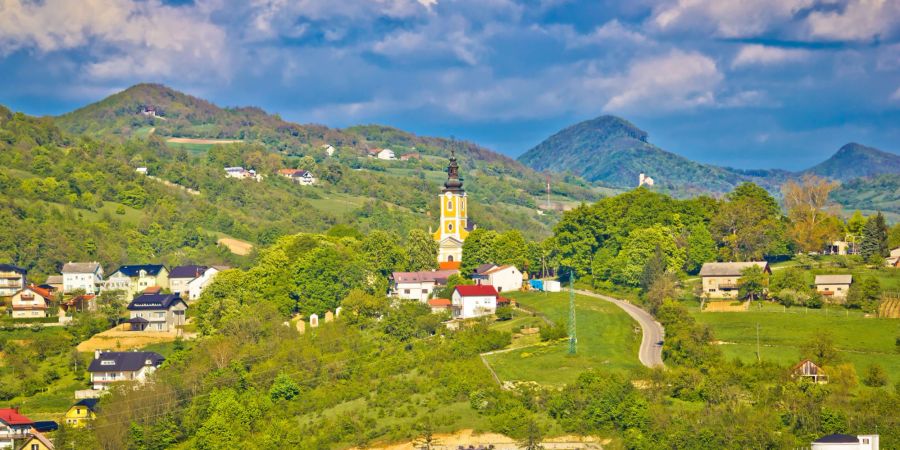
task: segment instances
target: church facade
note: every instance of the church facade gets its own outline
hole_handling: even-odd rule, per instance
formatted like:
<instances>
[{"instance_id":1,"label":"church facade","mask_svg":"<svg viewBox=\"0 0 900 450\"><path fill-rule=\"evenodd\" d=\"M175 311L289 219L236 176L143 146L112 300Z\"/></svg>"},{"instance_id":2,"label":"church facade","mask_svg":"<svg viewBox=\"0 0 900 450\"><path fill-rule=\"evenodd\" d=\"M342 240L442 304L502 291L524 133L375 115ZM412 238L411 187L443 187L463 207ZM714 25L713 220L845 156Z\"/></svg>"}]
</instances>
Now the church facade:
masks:
<instances>
[{"instance_id":1,"label":"church facade","mask_svg":"<svg viewBox=\"0 0 900 450\"><path fill-rule=\"evenodd\" d=\"M467 215L467 197L462 180L459 176L459 167L455 156L455 152L451 152L450 162L447 169L448 178L439 197L441 214L439 228L433 235L439 246L438 255L438 262L444 266L458 264L462 258L462 245L472 228Z\"/></svg>"}]
</instances>

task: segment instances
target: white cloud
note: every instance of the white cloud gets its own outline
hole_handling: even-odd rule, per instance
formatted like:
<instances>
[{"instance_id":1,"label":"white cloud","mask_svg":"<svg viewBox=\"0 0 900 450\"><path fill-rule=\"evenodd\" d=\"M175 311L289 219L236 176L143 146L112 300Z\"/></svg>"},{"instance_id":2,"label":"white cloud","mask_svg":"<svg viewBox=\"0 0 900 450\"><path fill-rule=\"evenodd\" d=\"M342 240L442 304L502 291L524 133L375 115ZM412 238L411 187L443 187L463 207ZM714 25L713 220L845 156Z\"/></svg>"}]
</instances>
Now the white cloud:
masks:
<instances>
[{"instance_id":1,"label":"white cloud","mask_svg":"<svg viewBox=\"0 0 900 450\"><path fill-rule=\"evenodd\" d=\"M144 1L120 0L91 0L76 2L61 0L48 0L38 3L15 0L4 0L0 5L0 48L8 52L23 48L34 48L42 52L50 52L74 49L90 48L87 74L99 78L119 78L133 75L168 76L177 73L191 79L198 69L204 75L220 70L227 62L224 30L209 22L207 17L190 8L165 6L157 0Z\"/></svg>"},{"instance_id":2,"label":"white cloud","mask_svg":"<svg viewBox=\"0 0 900 450\"><path fill-rule=\"evenodd\" d=\"M890 97L891 100L900 101L900 87L898 87L892 94Z\"/></svg>"},{"instance_id":3,"label":"white cloud","mask_svg":"<svg viewBox=\"0 0 900 450\"><path fill-rule=\"evenodd\" d=\"M790 49L778 47L767 46L756 44L742 46L738 53L732 61L732 68L734 68L751 65L769 65L801 60L807 58L811 52L800 49Z\"/></svg>"},{"instance_id":4,"label":"white cloud","mask_svg":"<svg viewBox=\"0 0 900 450\"><path fill-rule=\"evenodd\" d=\"M638 111L665 111L687 109L702 106L710 106L715 104L715 93L723 78L712 59L698 52L686 52L679 50L673 50L665 55L638 60L632 63L625 74L612 78L601 78L595 81L598 86L611 88L615 92L603 107L604 110L621 112Z\"/></svg>"},{"instance_id":5,"label":"white cloud","mask_svg":"<svg viewBox=\"0 0 900 450\"><path fill-rule=\"evenodd\" d=\"M730 38L755 36L767 31L777 24L792 19L797 12L813 5L814 0L670 0L662 3L654 9L651 24L661 30L691 30L712 31L716 36Z\"/></svg>"},{"instance_id":6,"label":"white cloud","mask_svg":"<svg viewBox=\"0 0 900 450\"><path fill-rule=\"evenodd\" d=\"M814 37L832 40L843 40L850 41L869 40L889 33L897 29L900 22L900 3L896 0L848 0L842 10L822 11L815 11L809 14L806 20L810 35Z\"/></svg>"},{"instance_id":7,"label":"white cloud","mask_svg":"<svg viewBox=\"0 0 900 450\"><path fill-rule=\"evenodd\" d=\"M556 24L544 27L536 26L535 29L545 32L550 35L561 39L568 48L574 48L599 45L606 45L614 43L648 44L652 42L644 35L640 32L623 25L617 20L613 19L596 28L592 31L586 34L578 33L572 25L560 25Z\"/></svg>"}]
</instances>

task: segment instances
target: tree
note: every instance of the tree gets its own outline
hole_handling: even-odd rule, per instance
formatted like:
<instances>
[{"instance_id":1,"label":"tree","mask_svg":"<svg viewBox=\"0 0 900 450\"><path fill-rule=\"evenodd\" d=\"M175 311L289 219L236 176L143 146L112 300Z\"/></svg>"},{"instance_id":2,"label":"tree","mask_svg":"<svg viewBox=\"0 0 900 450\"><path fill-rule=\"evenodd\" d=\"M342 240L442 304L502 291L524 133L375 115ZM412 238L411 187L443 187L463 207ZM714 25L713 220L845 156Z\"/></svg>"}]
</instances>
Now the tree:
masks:
<instances>
[{"instance_id":1,"label":"tree","mask_svg":"<svg viewBox=\"0 0 900 450\"><path fill-rule=\"evenodd\" d=\"M533 417L530 417L525 425L524 436L518 443L519 447L525 450L543 450L542 442L543 438L541 427Z\"/></svg>"},{"instance_id":2,"label":"tree","mask_svg":"<svg viewBox=\"0 0 900 450\"><path fill-rule=\"evenodd\" d=\"M782 191L784 202L790 221L789 231L791 236L803 252L819 251L829 242L840 234L839 224L835 219L835 215L826 211L830 208L829 199L830 192L836 188L838 184L808 173L802 179L800 183L790 180L782 186Z\"/></svg>"},{"instance_id":3,"label":"tree","mask_svg":"<svg viewBox=\"0 0 900 450\"><path fill-rule=\"evenodd\" d=\"M666 273L667 265L664 255L660 246L657 245L651 258L645 263L643 271L641 275L640 286L645 292L649 290L651 285L660 277Z\"/></svg>"},{"instance_id":4,"label":"tree","mask_svg":"<svg viewBox=\"0 0 900 450\"><path fill-rule=\"evenodd\" d=\"M786 236L786 228L776 202L765 190L751 183L744 183L726 197L727 201L722 204L710 224L710 229L714 237L721 246L720 255L725 260L736 261L752 259L762 259L764 255L783 254L789 252Z\"/></svg>"},{"instance_id":5,"label":"tree","mask_svg":"<svg viewBox=\"0 0 900 450\"><path fill-rule=\"evenodd\" d=\"M668 299L674 299L678 291L676 283L676 277L670 273L664 273L653 281L646 293L646 298L647 308L650 313L655 315L662 304Z\"/></svg>"},{"instance_id":6,"label":"tree","mask_svg":"<svg viewBox=\"0 0 900 450\"><path fill-rule=\"evenodd\" d=\"M833 338L831 334L825 331L820 331L815 334L805 343L801 347L801 353L800 357L803 359L808 359L821 366L832 366L840 361L840 356L836 347L835 347Z\"/></svg>"},{"instance_id":7,"label":"tree","mask_svg":"<svg viewBox=\"0 0 900 450\"><path fill-rule=\"evenodd\" d=\"M426 416L421 423L416 426L419 435L415 440L413 444L415 448L422 450L432 450L437 446L441 445L440 440L435 435L435 431L430 416Z\"/></svg>"},{"instance_id":8,"label":"tree","mask_svg":"<svg viewBox=\"0 0 900 450\"><path fill-rule=\"evenodd\" d=\"M332 245L324 245L304 254L297 263L295 277L298 308L303 314L322 313L328 310L334 310L353 288L363 289L367 287L366 272L366 265L353 250Z\"/></svg>"},{"instance_id":9,"label":"tree","mask_svg":"<svg viewBox=\"0 0 900 450\"><path fill-rule=\"evenodd\" d=\"M433 237L423 230L413 229L409 233L406 248L406 269L410 271L432 270L437 268L438 244Z\"/></svg>"},{"instance_id":10,"label":"tree","mask_svg":"<svg viewBox=\"0 0 900 450\"><path fill-rule=\"evenodd\" d=\"M495 264L502 265L508 264L513 265L523 270L527 264L528 256L528 244L520 231L514 229L499 234L494 242Z\"/></svg>"},{"instance_id":11,"label":"tree","mask_svg":"<svg viewBox=\"0 0 900 450\"><path fill-rule=\"evenodd\" d=\"M868 220L863 228L862 238L860 245L860 255L867 261L871 261L876 260L880 265L883 264L882 258L889 255L888 241L888 231L884 216L879 211L876 216Z\"/></svg>"},{"instance_id":12,"label":"tree","mask_svg":"<svg viewBox=\"0 0 900 450\"><path fill-rule=\"evenodd\" d=\"M488 263L495 263L497 257L496 248L496 241L499 235L494 231L481 228L477 228L468 235L463 244L462 253L461 273L466 276L470 275L478 265Z\"/></svg>"},{"instance_id":13,"label":"tree","mask_svg":"<svg viewBox=\"0 0 900 450\"><path fill-rule=\"evenodd\" d=\"M717 254L715 241L706 225L702 224L696 224L688 228L687 243L687 255L684 268L685 272L692 274L696 274L705 262L710 262L715 260Z\"/></svg>"},{"instance_id":14,"label":"tree","mask_svg":"<svg viewBox=\"0 0 900 450\"><path fill-rule=\"evenodd\" d=\"M612 280L618 283L634 286L640 286L645 266L653 257L657 248L661 249L665 262L665 270L671 271L680 269L684 265L685 257L685 250L677 245L674 234L670 228L661 226L652 226L652 227L634 230L625 241L621 250L612 263Z\"/></svg>"},{"instance_id":15,"label":"tree","mask_svg":"<svg viewBox=\"0 0 900 450\"><path fill-rule=\"evenodd\" d=\"M346 317L349 323L362 324L381 316L389 309L390 301L386 297L369 294L359 289L354 289L341 301L342 311L342 317Z\"/></svg>"},{"instance_id":16,"label":"tree","mask_svg":"<svg viewBox=\"0 0 900 450\"><path fill-rule=\"evenodd\" d=\"M900 248L900 223L896 223L890 230L888 234L888 248L893 249Z\"/></svg>"},{"instance_id":17,"label":"tree","mask_svg":"<svg viewBox=\"0 0 900 450\"><path fill-rule=\"evenodd\" d=\"M888 375L884 367L877 363L873 363L867 367L866 373L863 379L864 384L871 387L880 387L885 386L888 382Z\"/></svg>"},{"instance_id":18,"label":"tree","mask_svg":"<svg viewBox=\"0 0 900 450\"><path fill-rule=\"evenodd\" d=\"M868 311L875 309L881 297L881 288L879 280L875 277L869 276L851 284L850 288L847 294L846 303L848 308L862 309Z\"/></svg>"},{"instance_id":19,"label":"tree","mask_svg":"<svg viewBox=\"0 0 900 450\"><path fill-rule=\"evenodd\" d=\"M296 397L300 394L300 388L294 380L284 372L280 372L276 377L270 389L269 393L272 400L280 400L278 399L290 400Z\"/></svg>"},{"instance_id":20,"label":"tree","mask_svg":"<svg viewBox=\"0 0 900 450\"><path fill-rule=\"evenodd\" d=\"M512 307L508 306L501 306L496 308L495 315L498 321L504 321L511 320L513 316L513 312Z\"/></svg>"},{"instance_id":21,"label":"tree","mask_svg":"<svg viewBox=\"0 0 900 450\"><path fill-rule=\"evenodd\" d=\"M863 229L867 220L866 219L859 210L855 210L853 214L847 221L846 227L847 233L857 238L861 237Z\"/></svg>"},{"instance_id":22,"label":"tree","mask_svg":"<svg viewBox=\"0 0 900 450\"><path fill-rule=\"evenodd\" d=\"M365 255L370 268L383 277L387 278L395 271L401 270L405 265L405 256L403 251L399 245L399 238L393 233L380 230L376 230L369 233L362 242L361 248Z\"/></svg>"},{"instance_id":23,"label":"tree","mask_svg":"<svg viewBox=\"0 0 900 450\"><path fill-rule=\"evenodd\" d=\"M741 276L738 280L738 290L740 298L746 298L750 300L760 299L764 294L768 284L767 276L763 269L756 265L745 268L741 273Z\"/></svg>"}]
</instances>

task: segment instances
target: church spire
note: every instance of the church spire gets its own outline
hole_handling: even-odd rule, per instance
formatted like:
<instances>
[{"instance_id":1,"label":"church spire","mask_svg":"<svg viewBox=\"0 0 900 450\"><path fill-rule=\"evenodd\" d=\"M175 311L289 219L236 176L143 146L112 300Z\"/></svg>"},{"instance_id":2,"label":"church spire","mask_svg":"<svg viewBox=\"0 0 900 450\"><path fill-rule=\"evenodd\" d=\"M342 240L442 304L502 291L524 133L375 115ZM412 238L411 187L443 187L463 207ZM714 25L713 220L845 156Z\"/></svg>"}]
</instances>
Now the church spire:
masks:
<instances>
[{"instance_id":1,"label":"church spire","mask_svg":"<svg viewBox=\"0 0 900 450\"><path fill-rule=\"evenodd\" d=\"M459 166L455 154L455 149L451 147L451 155L449 161L450 161L447 169L448 177L447 181L444 184L443 192L462 192L463 190L462 186L463 184L459 176Z\"/></svg>"}]
</instances>

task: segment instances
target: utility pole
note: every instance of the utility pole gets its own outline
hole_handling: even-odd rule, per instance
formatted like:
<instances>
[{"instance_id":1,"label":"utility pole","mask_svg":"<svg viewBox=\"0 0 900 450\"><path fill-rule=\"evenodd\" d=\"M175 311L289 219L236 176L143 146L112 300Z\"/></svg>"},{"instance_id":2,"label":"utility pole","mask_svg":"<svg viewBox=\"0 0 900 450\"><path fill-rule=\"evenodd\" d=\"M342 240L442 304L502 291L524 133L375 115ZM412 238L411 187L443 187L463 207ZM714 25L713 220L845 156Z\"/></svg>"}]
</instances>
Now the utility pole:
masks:
<instances>
[{"instance_id":1,"label":"utility pole","mask_svg":"<svg viewBox=\"0 0 900 450\"><path fill-rule=\"evenodd\" d=\"M760 327L758 321L756 325L757 349L757 355L758 363L761 362L760 347Z\"/></svg>"},{"instance_id":2,"label":"utility pole","mask_svg":"<svg viewBox=\"0 0 900 450\"><path fill-rule=\"evenodd\" d=\"M546 208L549 213L550 210L550 206L551 186L550 175L548 172L546 175L546 181L547 201Z\"/></svg>"},{"instance_id":3,"label":"utility pole","mask_svg":"<svg viewBox=\"0 0 900 450\"><path fill-rule=\"evenodd\" d=\"M570 271L570 284L569 295L570 299L569 306L569 321L568 326L569 330L569 348L568 353L574 356L577 352L576 320L575 307L574 278L574 273Z\"/></svg>"}]
</instances>

